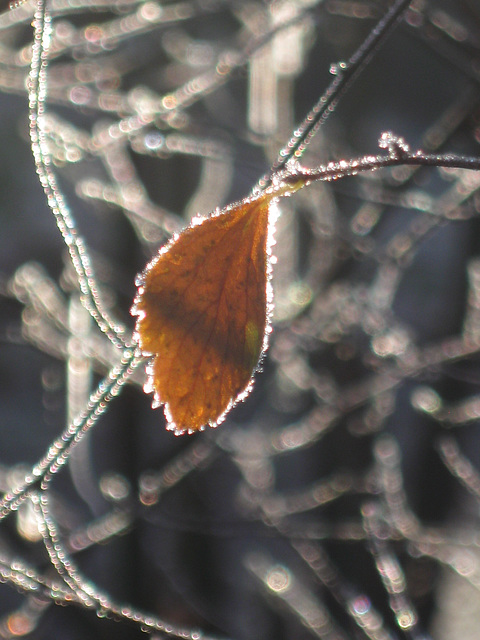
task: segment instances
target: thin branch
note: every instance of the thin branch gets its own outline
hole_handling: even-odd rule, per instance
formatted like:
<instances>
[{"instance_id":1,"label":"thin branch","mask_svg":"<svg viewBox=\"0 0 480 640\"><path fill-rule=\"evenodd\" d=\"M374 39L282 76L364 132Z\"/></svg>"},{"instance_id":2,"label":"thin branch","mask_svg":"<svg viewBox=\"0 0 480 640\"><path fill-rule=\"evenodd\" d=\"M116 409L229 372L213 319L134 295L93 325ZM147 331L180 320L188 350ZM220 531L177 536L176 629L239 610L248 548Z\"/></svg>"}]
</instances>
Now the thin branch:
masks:
<instances>
[{"instance_id":1,"label":"thin branch","mask_svg":"<svg viewBox=\"0 0 480 640\"><path fill-rule=\"evenodd\" d=\"M8 492L0 502L0 521L14 510L31 495L33 489L39 485L45 489L55 474L66 464L73 449L93 426L104 412L110 400L118 394L121 388L129 379L138 365L143 361L137 350L127 349L121 362L99 385L94 393L90 397L89 403L83 412L68 426L57 440L51 444L46 454L38 463L34 465L22 484Z\"/></svg>"},{"instance_id":2,"label":"thin branch","mask_svg":"<svg viewBox=\"0 0 480 640\"><path fill-rule=\"evenodd\" d=\"M127 346L122 335L125 331L124 327L112 320L103 307L91 262L83 240L78 234L76 223L67 206L58 185L52 166L45 129L45 103L47 95L47 82L48 50L51 37L51 20L46 8L45 0L38 0L34 21L34 40L29 85L30 131L32 150L38 175L49 205L54 215L59 229L70 253L71 260L76 272L82 296L82 302L100 328L116 347L123 348Z\"/></svg>"},{"instance_id":3,"label":"thin branch","mask_svg":"<svg viewBox=\"0 0 480 640\"><path fill-rule=\"evenodd\" d=\"M342 160L325 165L312 170L304 168L299 165L293 165L284 172L280 172L273 176L275 180L280 180L293 185L297 183L301 176L303 185L307 185L315 181L331 181L355 175L362 172L373 171L383 168L406 165L417 166L442 167L452 169L480 170L480 158L463 156L452 154L425 154L420 150L412 152L403 139L390 132L383 132L380 138L379 147L388 149L388 155L369 155L351 160Z\"/></svg>"},{"instance_id":4,"label":"thin branch","mask_svg":"<svg viewBox=\"0 0 480 640\"><path fill-rule=\"evenodd\" d=\"M341 62L334 66L335 77L325 92L307 115L300 126L295 130L287 144L282 148L269 173L259 183L259 188L266 188L271 182L273 175L284 168L294 158L298 159L302 156L307 146L321 126L335 109L339 100L361 73L378 49L391 34L401 19L412 0L397 0L369 34L366 39L351 57L348 62Z\"/></svg>"},{"instance_id":5,"label":"thin branch","mask_svg":"<svg viewBox=\"0 0 480 640\"><path fill-rule=\"evenodd\" d=\"M95 607L100 615L108 615L118 619L128 620L150 631L159 631L168 636L194 640L198 637L196 630L178 627L155 616L143 612L132 607L115 603L107 594L98 589L96 585L83 576L68 552L62 540L56 523L51 514L49 503L49 493L44 490L39 495L35 494L34 499L37 510L38 523L50 559L58 574L85 607ZM203 640L214 640L211 636L202 633Z\"/></svg>"}]
</instances>

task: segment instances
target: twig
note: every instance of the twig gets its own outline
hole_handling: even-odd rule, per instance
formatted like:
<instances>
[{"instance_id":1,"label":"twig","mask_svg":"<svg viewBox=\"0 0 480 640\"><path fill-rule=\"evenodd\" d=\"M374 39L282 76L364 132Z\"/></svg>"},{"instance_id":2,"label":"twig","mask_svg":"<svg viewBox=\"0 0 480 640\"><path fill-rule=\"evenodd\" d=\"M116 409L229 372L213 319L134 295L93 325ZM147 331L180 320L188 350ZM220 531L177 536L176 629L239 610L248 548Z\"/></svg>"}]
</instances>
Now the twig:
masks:
<instances>
[{"instance_id":1,"label":"twig","mask_svg":"<svg viewBox=\"0 0 480 640\"><path fill-rule=\"evenodd\" d=\"M110 318L104 308L99 293L91 262L83 240L78 234L76 224L57 185L57 180L52 167L45 130L45 102L47 94L47 83L48 49L51 36L51 20L46 8L45 0L38 0L34 21L34 40L29 81L30 127L31 143L38 175L49 205L54 215L59 229L70 253L72 263L76 271L82 297L82 302L100 328L116 347L123 348L127 346L123 335L125 331L124 327Z\"/></svg>"},{"instance_id":2,"label":"twig","mask_svg":"<svg viewBox=\"0 0 480 640\"><path fill-rule=\"evenodd\" d=\"M339 100L361 73L374 54L395 28L412 0L397 0L369 34L363 43L351 57L348 62L340 62L331 69L337 74L325 92L307 115L300 126L296 129L288 142L281 150L269 173L259 183L259 188L266 188L271 182L273 175L284 168L294 158L300 158L318 129L335 109Z\"/></svg>"}]
</instances>

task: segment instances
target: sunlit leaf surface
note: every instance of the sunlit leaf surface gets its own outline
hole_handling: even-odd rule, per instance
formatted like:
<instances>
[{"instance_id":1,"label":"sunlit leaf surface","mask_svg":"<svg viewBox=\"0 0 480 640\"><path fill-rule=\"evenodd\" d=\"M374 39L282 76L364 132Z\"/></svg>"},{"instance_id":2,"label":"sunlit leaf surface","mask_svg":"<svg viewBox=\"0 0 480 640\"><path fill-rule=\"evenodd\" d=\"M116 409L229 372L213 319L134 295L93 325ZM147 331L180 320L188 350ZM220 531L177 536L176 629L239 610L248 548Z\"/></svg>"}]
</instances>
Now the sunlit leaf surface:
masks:
<instances>
[{"instance_id":1,"label":"sunlit leaf surface","mask_svg":"<svg viewBox=\"0 0 480 640\"><path fill-rule=\"evenodd\" d=\"M149 367L149 381L145 389L155 392L155 404L164 404L169 427L177 433L198 431L207 425L216 426L232 406L249 392L254 371L265 348L271 295L269 281L270 263L270 248L273 231L271 199L300 187L282 184L255 198L245 200L209 218L200 218L159 252L140 278L139 291L133 311L137 316L137 339L143 352L155 356Z\"/></svg>"}]
</instances>

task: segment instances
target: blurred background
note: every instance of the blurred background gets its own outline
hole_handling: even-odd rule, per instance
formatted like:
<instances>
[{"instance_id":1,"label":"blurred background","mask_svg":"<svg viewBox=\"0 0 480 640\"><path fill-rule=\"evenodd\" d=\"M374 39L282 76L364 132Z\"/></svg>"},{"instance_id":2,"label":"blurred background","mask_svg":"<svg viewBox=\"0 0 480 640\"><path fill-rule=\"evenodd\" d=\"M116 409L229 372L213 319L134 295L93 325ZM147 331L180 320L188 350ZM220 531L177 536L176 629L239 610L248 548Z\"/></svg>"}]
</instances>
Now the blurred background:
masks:
<instances>
[{"instance_id":1,"label":"blurred background","mask_svg":"<svg viewBox=\"0 0 480 640\"><path fill-rule=\"evenodd\" d=\"M96 594L105 593L124 607L124 617L81 604L49 560L32 504L28 501L0 525L0 638L48 639L164 637L159 620L179 632L235 639L480 639L480 392L480 276L479 245L480 177L473 171L407 167L317 184L283 201L276 231L275 308L270 348L252 393L218 429L180 438L165 430L163 414L142 391L144 373L140 368L51 484L49 509L64 544ZM167 2L52 0L53 31L48 75L47 128L49 149L59 184L88 249L105 306L131 332L135 278L159 247L194 216L245 197L269 168L295 128L326 89L339 62L349 59L391 4L386 0L285 0L281 1L183 0ZM91 392L120 358L81 305L75 274L38 181L30 147L26 83L31 57L33 1L0 13L0 489L15 486L85 405ZM307 166L377 153L379 136L386 130L404 137L412 149L480 156L480 7L476 0L413 0L402 21L312 141L302 161ZM125 620L140 612L151 614L151 626Z\"/></svg>"}]
</instances>

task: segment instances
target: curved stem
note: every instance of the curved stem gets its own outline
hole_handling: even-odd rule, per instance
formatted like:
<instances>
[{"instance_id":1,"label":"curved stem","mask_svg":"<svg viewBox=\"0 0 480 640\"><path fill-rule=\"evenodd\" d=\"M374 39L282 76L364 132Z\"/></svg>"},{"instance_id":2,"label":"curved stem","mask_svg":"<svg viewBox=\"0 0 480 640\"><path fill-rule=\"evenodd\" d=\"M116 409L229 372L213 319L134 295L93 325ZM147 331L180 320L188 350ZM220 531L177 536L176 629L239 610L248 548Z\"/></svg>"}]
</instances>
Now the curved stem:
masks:
<instances>
[{"instance_id":1,"label":"curved stem","mask_svg":"<svg viewBox=\"0 0 480 640\"><path fill-rule=\"evenodd\" d=\"M34 21L34 41L32 51L32 59L29 80L29 101L31 145L37 172L49 206L55 217L57 225L68 248L72 263L75 269L82 295L82 303L92 316L100 328L115 346L125 349L126 343L123 337L125 330L123 326L113 321L104 309L98 292L98 288L89 256L82 238L78 235L76 223L67 206L58 185L53 169L44 127L45 123L45 102L47 94L47 81L48 51L51 35L51 20L46 8L46 0L38 0Z\"/></svg>"},{"instance_id":2,"label":"curved stem","mask_svg":"<svg viewBox=\"0 0 480 640\"><path fill-rule=\"evenodd\" d=\"M37 509L39 525L49 557L58 574L84 607L95 607L100 615L109 615L115 618L131 621L149 631L159 631L170 636L193 640L198 639L198 632L191 629L176 627L158 617L143 612L128 605L122 605L115 602L82 574L63 543L55 521L50 514L49 495L48 491L41 491L39 496L36 492L33 499ZM214 640L210 636L202 634L203 640Z\"/></svg>"}]
</instances>

